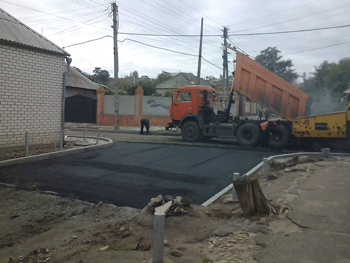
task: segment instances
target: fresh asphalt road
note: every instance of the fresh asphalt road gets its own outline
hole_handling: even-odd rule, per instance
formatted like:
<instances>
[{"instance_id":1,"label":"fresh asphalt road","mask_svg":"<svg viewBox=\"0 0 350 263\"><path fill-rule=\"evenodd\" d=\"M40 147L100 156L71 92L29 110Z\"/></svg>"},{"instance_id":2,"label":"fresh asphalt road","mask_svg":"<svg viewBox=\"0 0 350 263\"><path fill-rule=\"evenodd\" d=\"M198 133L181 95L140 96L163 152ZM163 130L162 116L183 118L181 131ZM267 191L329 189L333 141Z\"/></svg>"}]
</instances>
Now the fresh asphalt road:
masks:
<instances>
[{"instance_id":1,"label":"fresh asphalt road","mask_svg":"<svg viewBox=\"0 0 350 263\"><path fill-rule=\"evenodd\" d=\"M168 145L140 143L116 142L113 146L107 149L93 151L81 154L70 155L59 158L0 168L0 181L17 185L26 188L54 191L64 196L68 196L94 202L104 201L112 203L118 206L128 206L142 209L148 203L150 199L160 194L165 195L181 196L191 199L193 204L201 204L207 200L232 182L232 173L237 172L244 174L264 159L262 158L277 154L272 152L264 152L251 149L233 149L198 147L199 146Z\"/></svg>"}]
</instances>

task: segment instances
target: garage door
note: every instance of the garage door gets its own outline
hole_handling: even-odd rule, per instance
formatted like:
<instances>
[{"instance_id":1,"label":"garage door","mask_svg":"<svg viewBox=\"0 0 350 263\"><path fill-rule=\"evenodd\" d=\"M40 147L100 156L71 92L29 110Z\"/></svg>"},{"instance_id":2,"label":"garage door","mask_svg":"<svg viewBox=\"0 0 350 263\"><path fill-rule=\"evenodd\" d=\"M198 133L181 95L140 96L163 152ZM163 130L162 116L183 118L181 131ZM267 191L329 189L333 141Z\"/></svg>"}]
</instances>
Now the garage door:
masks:
<instances>
[{"instance_id":1,"label":"garage door","mask_svg":"<svg viewBox=\"0 0 350 263\"><path fill-rule=\"evenodd\" d=\"M70 97L66 98L65 105L65 122L88 123L96 123L96 111L97 103L96 99L94 99L81 95L77 95Z\"/></svg>"}]
</instances>

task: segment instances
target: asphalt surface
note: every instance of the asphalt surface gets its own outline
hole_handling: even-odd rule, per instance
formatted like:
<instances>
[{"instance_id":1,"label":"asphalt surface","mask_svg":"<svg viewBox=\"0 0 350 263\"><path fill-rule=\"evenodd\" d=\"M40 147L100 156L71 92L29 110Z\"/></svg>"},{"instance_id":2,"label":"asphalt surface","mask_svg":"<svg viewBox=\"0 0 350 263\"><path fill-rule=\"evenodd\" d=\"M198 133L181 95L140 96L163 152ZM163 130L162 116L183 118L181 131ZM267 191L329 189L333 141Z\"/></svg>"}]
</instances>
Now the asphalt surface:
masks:
<instances>
[{"instance_id":1,"label":"asphalt surface","mask_svg":"<svg viewBox=\"0 0 350 263\"><path fill-rule=\"evenodd\" d=\"M137 127L124 131L104 131L103 136L113 139L116 143L111 148L67 156L54 159L0 168L0 180L27 188L57 191L61 194L93 201L108 201L121 206L125 205L142 208L148 203L149 199L160 194L180 195L192 199L193 203L200 204L232 182L232 172L245 173L261 161L263 157L279 154L259 147L253 149L239 147L234 140L215 140L193 144L183 142L178 131L172 133L153 129L149 135L140 135ZM287 217L291 222L300 228L299 232L268 231L259 236L258 243L265 245L254 257L259 263L281 262L350 263L350 206L350 177L349 160L342 162L325 162L317 163L318 169L303 173L282 177L272 182L271 192L265 192L270 199L278 195L291 200ZM65 132L69 135L82 135L82 130ZM96 130L91 130L88 135L96 135Z\"/></svg>"},{"instance_id":2,"label":"asphalt surface","mask_svg":"<svg viewBox=\"0 0 350 263\"><path fill-rule=\"evenodd\" d=\"M74 197L93 202L105 201L121 206L128 206L142 209L148 203L150 199L160 194L165 195L181 196L191 199L194 204L201 204L232 182L232 173L237 172L243 174L262 161L262 159L276 153L250 149L239 150L235 149L211 148L200 146L174 145L146 143L115 142L111 148L86 153L76 154L48 160L38 161L26 164L4 167L0 168L1 181L7 183L18 185L24 188L54 191L62 195Z\"/></svg>"}]
</instances>

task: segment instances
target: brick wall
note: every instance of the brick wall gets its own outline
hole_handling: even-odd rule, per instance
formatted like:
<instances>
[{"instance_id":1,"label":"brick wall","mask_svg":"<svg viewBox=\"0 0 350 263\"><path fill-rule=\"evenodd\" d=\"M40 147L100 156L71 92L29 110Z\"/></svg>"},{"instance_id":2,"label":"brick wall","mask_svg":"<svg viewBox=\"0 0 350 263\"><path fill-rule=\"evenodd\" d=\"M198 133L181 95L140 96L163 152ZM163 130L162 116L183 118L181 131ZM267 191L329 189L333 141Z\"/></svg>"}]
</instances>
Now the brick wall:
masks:
<instances>
[{"instance_id":1,"label":"brick wall","mask_svg":"<svg viewBox=\"0 0 350 263\"><path fill-rule=\"evenodd\" d=\"M59 140L60 127L61 123L61 104L62 96L63 74L66 69L66 65L63 57L44 53L19 47L0 44L0 144L0 148L4 147L23 146L25 131L29 132L29 136L30 144L39 144L52 143Z\"/></svg>"}]
</instances>

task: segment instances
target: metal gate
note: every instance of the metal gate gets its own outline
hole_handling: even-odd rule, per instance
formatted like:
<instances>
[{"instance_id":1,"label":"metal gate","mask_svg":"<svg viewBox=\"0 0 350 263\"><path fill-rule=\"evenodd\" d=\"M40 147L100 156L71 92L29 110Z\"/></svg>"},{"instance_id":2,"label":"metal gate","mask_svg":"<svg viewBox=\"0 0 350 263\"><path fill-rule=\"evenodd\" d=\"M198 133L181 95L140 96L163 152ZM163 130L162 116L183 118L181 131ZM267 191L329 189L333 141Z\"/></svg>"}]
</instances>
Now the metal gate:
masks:
<instances>
[{"instance_id":1,"label":"metal gate","mask_svg":"<svg viewBox=\"0 0 350 263\"><path fill-rule=\"evenodd\" d=\"M96 116L97 100L79 94L74 96L66 98L65 103L65 122L86 123L96 123Z\"/></svg>"}]
</instances>

